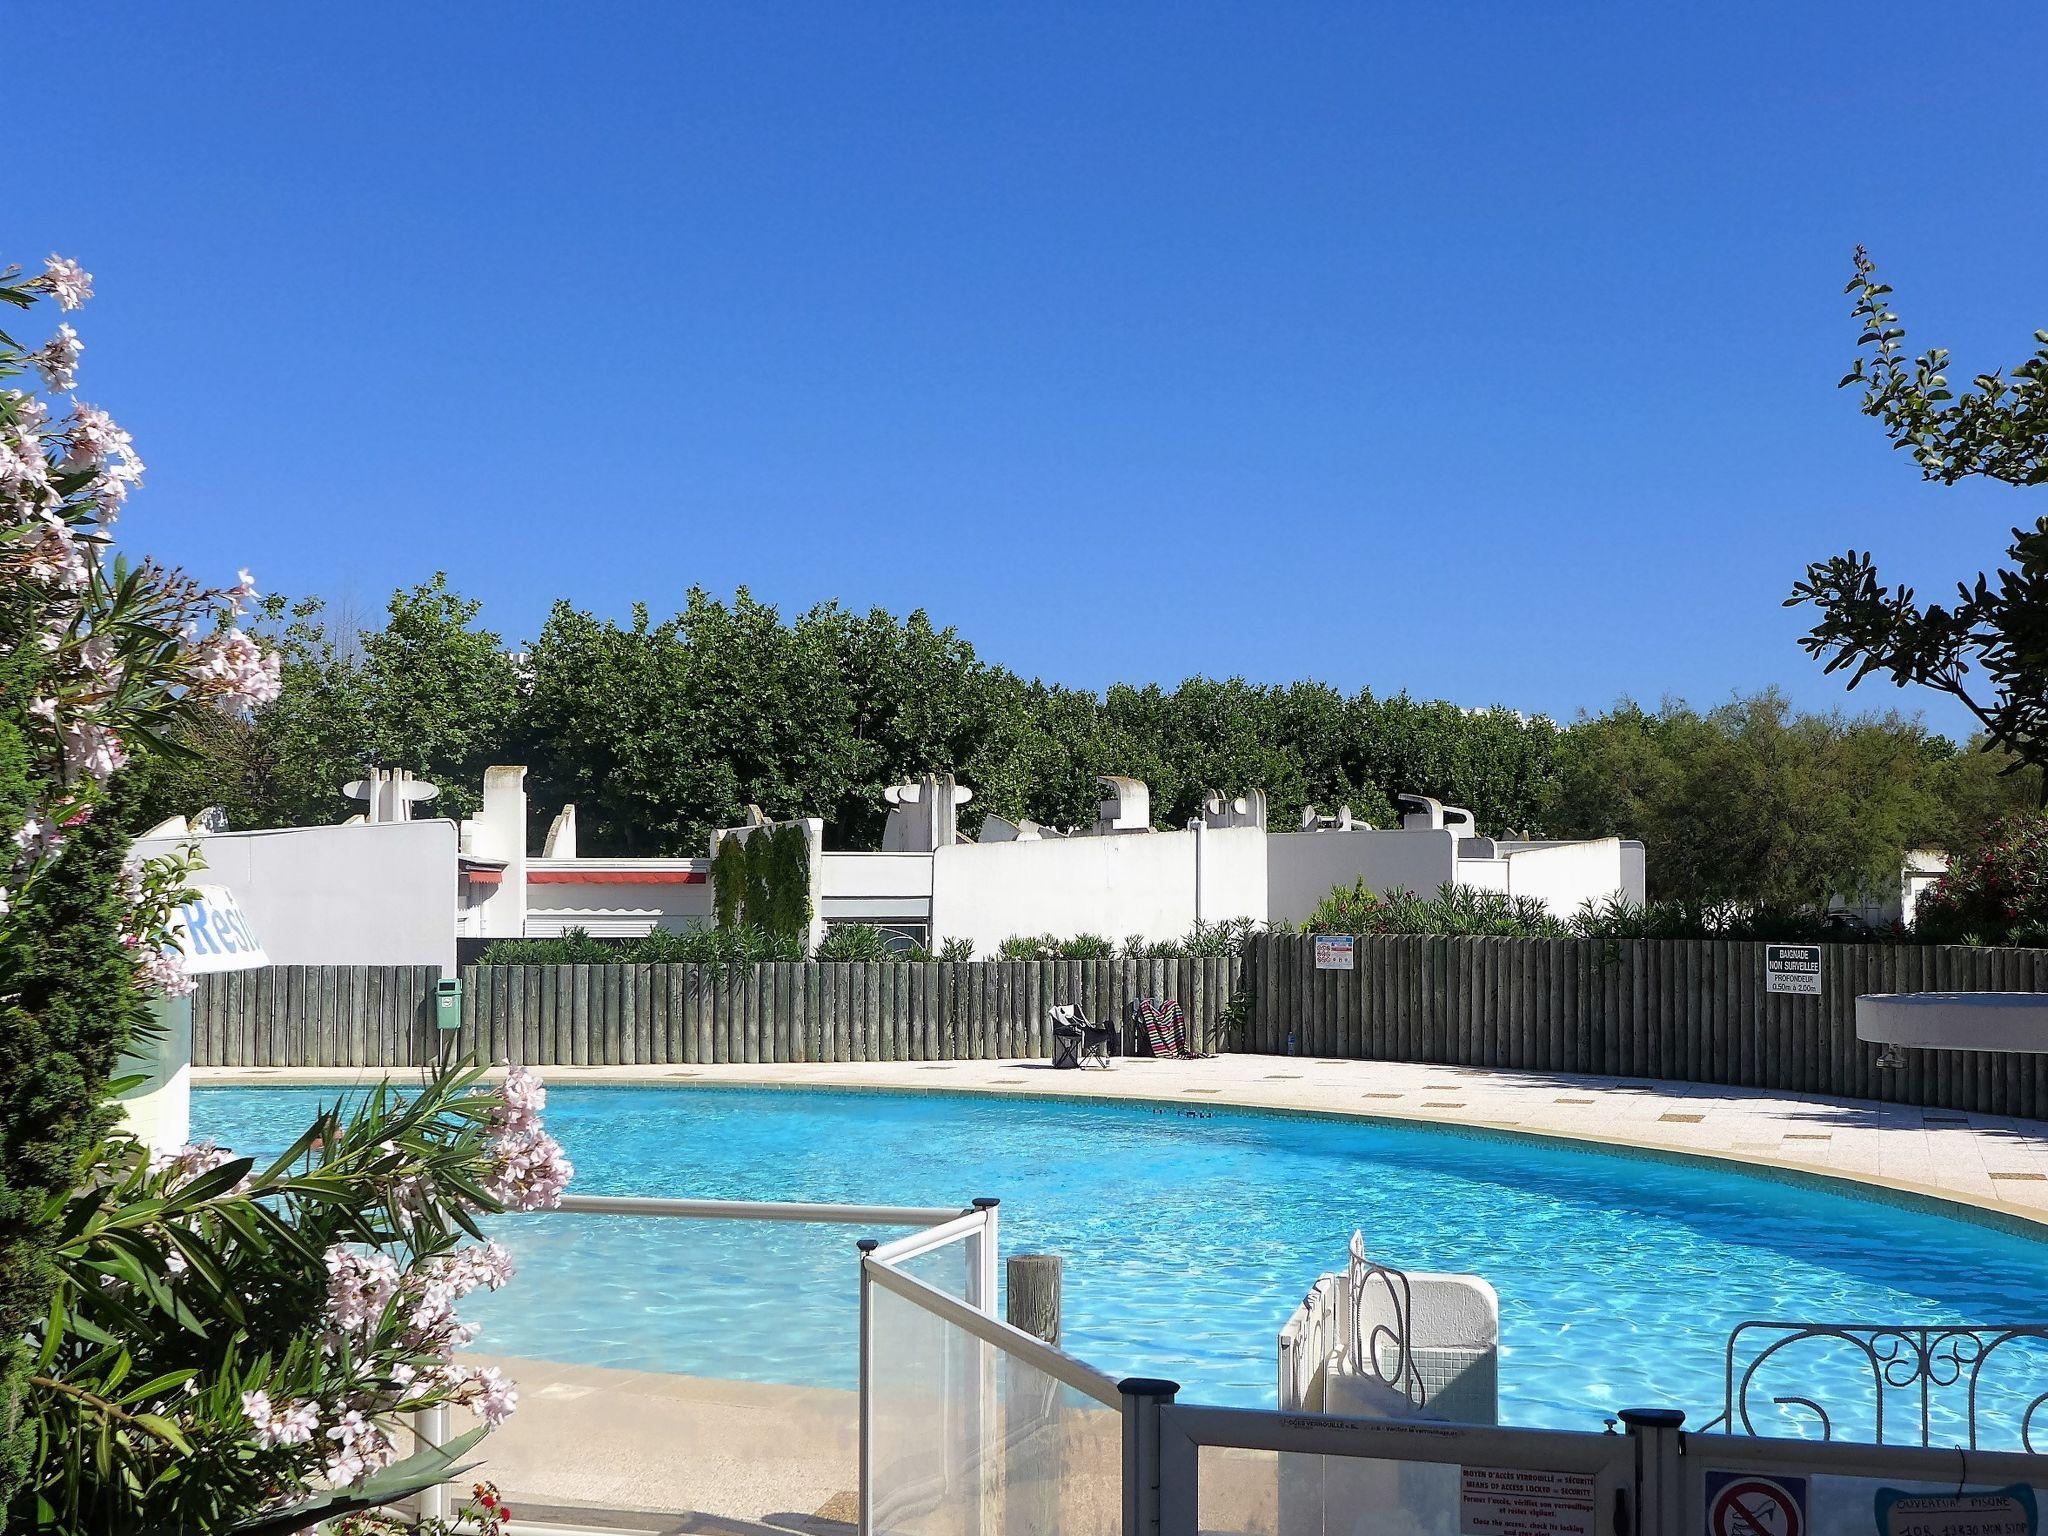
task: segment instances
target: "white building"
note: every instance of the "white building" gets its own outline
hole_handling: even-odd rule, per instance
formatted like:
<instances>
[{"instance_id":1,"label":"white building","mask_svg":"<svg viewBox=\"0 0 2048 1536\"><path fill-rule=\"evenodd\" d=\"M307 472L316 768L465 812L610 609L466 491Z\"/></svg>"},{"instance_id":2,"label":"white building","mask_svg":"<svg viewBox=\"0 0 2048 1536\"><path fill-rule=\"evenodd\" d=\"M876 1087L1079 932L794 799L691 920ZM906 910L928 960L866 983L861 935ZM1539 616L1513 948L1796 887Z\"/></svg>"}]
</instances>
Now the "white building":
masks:
<instances>
[{"instance_id":1,"label":"white building","mask_svg":"<svg viewBox=\"0 0 2048 1536\"><path fill-rule=\"evenodd\" d=\"M1355 825L1347 807L1280 834L1267 830L1265 795L1208 796L1200 815L1178 831L1152 828L1147 786L1135 779L1107 778L1095 823L1066 832L988 815L977 840L962 840L957 814L972 792L939 773L886 791L890 806L880 852L826 850L819 819L803 821L812 849L814 940L831 924L866 922L930 947L965 939L984 957L1010 936L1096 934L1115 942L1179 939L1198 922L1299 923L1339 884L1431 895L1448 883L1537 900L1558 916L1617 893L1639 903L1644 897L1643 845L1613 838L1549 842L1482 837L1467 810L1411 795L1400 828ZM710 858L629 858L582 855L573 805L561 808L536 854L529 849L525 769L509 765L487 771L479 814L462 822L410 819L434 790L401 774L382 774L347 787L367 809L344 826L252 833L194 831L178 821L151 834L158 847L198 837L213 881L231 888L263 933L273 963L434 963L453 970L460 940L555 936L576 928L610 939L711 924ZM769 823L756 816L713 837L746 836Z\"/></svg>"}]
</instances>

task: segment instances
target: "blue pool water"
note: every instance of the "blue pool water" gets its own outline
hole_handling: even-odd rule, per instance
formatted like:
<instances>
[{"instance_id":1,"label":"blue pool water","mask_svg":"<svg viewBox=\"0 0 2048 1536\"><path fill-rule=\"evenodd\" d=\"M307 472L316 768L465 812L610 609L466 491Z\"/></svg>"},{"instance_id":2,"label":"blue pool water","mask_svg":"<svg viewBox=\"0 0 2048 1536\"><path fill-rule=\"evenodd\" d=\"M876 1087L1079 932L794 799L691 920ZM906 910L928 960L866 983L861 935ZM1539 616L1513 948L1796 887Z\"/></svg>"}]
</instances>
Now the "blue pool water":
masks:
<instances>
[{"instance_id":1,"label":"blue pool water","mask_svg":"<svg viewBox=\"0 0 2048 1536\"><path fill-rule=\"evenodd\" d=\"M1584 1429L1619 1406L1686 1406L1696 1424L1720 1411L1726 1336L1744 1318L1996 1323L2042 1320L2048 1244L1964 1221L1739 1172L1434 1128L1236 1111L970 1096L689 1086L551 1088L547 1120L577 1166L576 1192L953 1206L979 1194L1001 1196L1004 1251L1045 1250L1065 1255L1065 1348L1110 1373L1175 1378L1187 1399L1271 1407L1277 1329L1319 1273L1338 1267L1354 1227L1384 1263L1484 1274L1501 1296L1503 1420ZM852 1385L855 1308L853 1229L553 1216L501 1218L495 1228L521 1265L514 1284L476 1307L484 1350L510 1355L803 1384ZM194 1093L194 1131L250 1152L282 1149L333 1090L217 1088Z\"/></svg>"}]
</instances>

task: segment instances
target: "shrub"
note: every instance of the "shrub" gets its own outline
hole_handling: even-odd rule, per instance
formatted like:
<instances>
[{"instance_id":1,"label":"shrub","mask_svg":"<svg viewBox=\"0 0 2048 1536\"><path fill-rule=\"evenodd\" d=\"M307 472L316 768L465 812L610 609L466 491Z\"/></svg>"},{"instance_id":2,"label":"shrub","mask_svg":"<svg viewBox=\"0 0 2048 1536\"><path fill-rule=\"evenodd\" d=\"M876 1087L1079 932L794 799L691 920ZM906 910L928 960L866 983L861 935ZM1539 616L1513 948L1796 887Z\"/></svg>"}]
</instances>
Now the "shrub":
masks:
<instances>
[{"instance_id":1,"label":"shrub","mask_svg":"<svg viewBox=\"0 0 2048 1536\"><path fill-rule=\"evenodd\" d=\"M1898 928L1872 931L1814 911L1785 912L1751 904L1654 901L1639 905L1616 895L1604 901L1584 903L1569 922L1573 935L1590 939L1718 939L1806 942L1890 940L1903 936Z\"/></svg>"},{"instance_id":2,"label":"shrub","mask_svg":"<svg viewBox=\"0 0 2048 1536\"><path fill-rule=\"evenodd\" d=\"M1927 943L2048 945L2048 817L2030 817L2009 822L1972 857L1945 873L1922 895L1915 915L1915 936Z\"/></svg>"},{"instance_id":3,"label":"shrub","mask_svg":"<svg viewBox=\"0 0 2048 1536\"><path fill-rule=\"evenodd\" d=\"M279 661L237 624L256 592L246 574L234 589L210 590L174 569L113 554L113 526L143 472L130 437L106 412L75 399L79 339L68 323L33 350L1 331L0 336L0 579L0 1131L0 1510L14 1522L38 1518L17 1492L51 1470L41 1459L106 1464L100 1431L54 1447L30 1433L55 1379L24 1344L49 1314L56 1285L52 1205L80 1181L108 1198L109 1171L92 1162L110 1070L142 1010L143 993L190 990L164 927L188 866L176 858L125 870L118 797L122 770L218 711L240 718L278 693ZM0 269L0 305L29 312L49 298L74 311L91 295L90 275L54 255L38 276ZM211 1479L201 1468L189 1477L202 1490Z\"/></svg>"},{"instance_id":4,"label":"shrub","mask_svg":"<svg viewBox=\"0 0 2048 1536\"><path fill-rule=\"evenodd\" d=\"M1525 938L1567 937L1570 930L1539 901L1445 883L1434 897L1425 899L1403 889L1377 895L1360 880L1351 886L1337 886L1312 913L1301 930L1310 933L1348 933L1361 936L1394 935L1432 935Z\"/></svg>"},{"instance_id":5,"label":"shrub","mask_svg":"<svg viewBox=\"0 0 2048 1536\"><path fill-rule=\"evenodd\" d=\"M830 926L813 957L822 962L874 961L914 957L893 952L887 936L876 926L862 922Z\"/></svg>"},{"instance_id":6,"label":"shrub","mask_svg":"<svg viewBox=\"0 0 2048 1536\"><path fill-rule=\"evenodd\" d=\"M496 1370L465 1365L454 1356L470 1339L450 1303L477 1286L499 1287L511 1275L507 1255L479 1238L478 1215L553 1206L572 1171L538 1119L545 1098L538 1079L516 1068L501 1093L483 1086L480 1069L444 1067L408 1096L380 1084L349 1111L327 1109L267 1167L204 1143L161 1157L124 1135L109 1136L91 1152L92 1181L52 1201L57 1282L49 1309L30 1333L37 1364L25 1422L38 1467L5 1527L73 1534L291 1529L399 1497L440 1478L484 1428L399 1462L394 1441L412 1412L439 1404L464 1403L493 1425L511 1413L517 1394Z\"/></svg>"},{"instance_id":7,"label":"shrub","mask_svg":"<svg viewBox=\"0 0 2048 1536\"><path fill-rule=\"evenodd\" d=\"M576 927L557 937L494 941L481 952L477 963L485 965L638 964L676 964L689 963L739 965L775 960L802 960L802 938L772 934L745 924L735 927L673 931L657 929L636 938L603 941Z\"/></svg>"}]
</instances>

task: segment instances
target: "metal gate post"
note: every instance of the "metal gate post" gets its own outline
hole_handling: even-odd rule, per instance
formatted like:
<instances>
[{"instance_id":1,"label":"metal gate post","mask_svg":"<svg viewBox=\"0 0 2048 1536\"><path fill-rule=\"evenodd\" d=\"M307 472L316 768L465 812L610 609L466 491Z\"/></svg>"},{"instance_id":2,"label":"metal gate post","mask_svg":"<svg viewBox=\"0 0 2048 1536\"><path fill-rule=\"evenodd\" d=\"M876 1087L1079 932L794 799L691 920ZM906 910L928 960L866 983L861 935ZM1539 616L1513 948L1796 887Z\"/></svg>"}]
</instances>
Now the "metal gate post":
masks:
<instances>
[{"instance_id":1,"label":"metal gate post","mask_svg":"<svg viewBox=\"0 0 2048 1536\"><path fill-rule=\"evenodd\" d=\"M1117 1383L1122 1400L1123 1458L1123 1536L1158 1536L1160 1525L1160 1405L1173 1402L1178 1392L1178 1383L1159 1379L1135 1377Z\"/></svg>"},{"instance_id":2,"label":"metal gate post","mask_svg":"<svg viewBox=\"0 0 2048 1536\"><path fill-rule=\"evenodd\" d=\"M446 1405L438 1405L418 1411L413 1417L414 1439L422 1445L442 1446L449 1438L449 1411ZM445 1519L449 1513L449 1486L444 1480L422 1490L418 1497L417 1512L422 1519Z\"/></svg>"},{"instance_id":3,"label":"metal gate post","mask_svg":"<svg viewBox=\"0 0 2048 1536\"><path fill-rule=\"evenodd\" d=\"M968 1335L964 1341L967 1350L965 1391L971 1452L967 1473L974 1481L968 1512L970 1536L989 1536L1000 1528L1001 1519L998 1478L1002 1464L999 1400L995 1351L986 1341ZM986 1316L998 1317L999 1198L977 1196L970 1205L982 1218L980 1230L966 1239L966 1301Z\"/></svg>"},{"instance_id":4,"label":"metal gate post","mask_svg":"<svg viewBox=\"0 0 2048 1536\"><path fill-rule=\"evenodd\" d=\"M1690 1536L1685 1527L1680 1460L1685 1412L1671 1409L1624 1409L1619 1415L1635 1445L1636 1459L1634 1530L1620 1536Z\"/></svg>"},{"instance_id":5,"label":"metal gate post","mask_svg":"<svg viewBox=\"0 0 2048 1536\"><path fill-rule=\"evenodd\" d=\"M982 1231L969 1239L968 1302L989 1317L998 1316L999 1236L999 1199L994 1197L977 1197L970 1204L983 1215Z\"/></svg>"},{"instance_id":6,"label":"metal gate post","mask_svg":"<svg viewBox=\"0 0 2048 1536\"><path fill-rule=\"evenodd\" d=\"M858 1435L857 1536L870 1536L872 1515L873 1449L872 1445L874 1333L872 1302L872 1281L869 1274L869 1255L880 1245L877 1239L863 1238L856 1245L859 1252Z\"/></svg>"}]
</instances>

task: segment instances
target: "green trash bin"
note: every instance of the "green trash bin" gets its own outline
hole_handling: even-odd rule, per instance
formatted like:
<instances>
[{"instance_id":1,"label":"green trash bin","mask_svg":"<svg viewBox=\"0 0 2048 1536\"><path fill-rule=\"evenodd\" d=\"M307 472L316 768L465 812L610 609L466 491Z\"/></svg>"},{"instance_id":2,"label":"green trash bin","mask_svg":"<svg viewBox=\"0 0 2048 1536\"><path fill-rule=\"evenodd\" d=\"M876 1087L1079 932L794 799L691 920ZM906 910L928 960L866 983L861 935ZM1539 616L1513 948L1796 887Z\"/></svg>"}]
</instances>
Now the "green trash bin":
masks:
<instances>
[{"instance_id":1,"label":"green trash bin","mask_svg":"<svg viewBox=\"0 0 2048 1536\"><path fill-rule=\"evenodd\" d=\"M436 1020L439 1030L453 1032L460 1028L462 1021L462 983L459 979L447 978L436 982Z\"/></svg>"}]
</instances>

